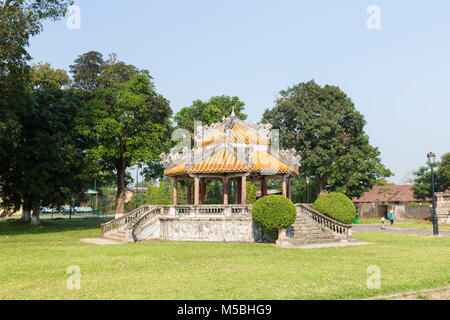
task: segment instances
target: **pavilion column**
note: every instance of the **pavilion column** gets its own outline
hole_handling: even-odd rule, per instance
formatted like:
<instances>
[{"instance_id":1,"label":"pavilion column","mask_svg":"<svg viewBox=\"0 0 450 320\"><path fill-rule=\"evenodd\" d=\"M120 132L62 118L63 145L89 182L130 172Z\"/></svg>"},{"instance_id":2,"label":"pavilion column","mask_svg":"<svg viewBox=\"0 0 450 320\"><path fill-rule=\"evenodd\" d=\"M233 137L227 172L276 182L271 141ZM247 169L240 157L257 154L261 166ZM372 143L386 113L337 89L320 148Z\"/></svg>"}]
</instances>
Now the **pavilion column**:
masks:
<instances>
[{"instance_id":1,"label":"pavilion column","mask_svg":"<svg viewBox=\"0 0 450 320\"><path fill-rule=\"evenodd\" d=\"M187 181L186 185L187 187L187 204L190 205L192 204L192 185L191 181Z\"/></svg>"},{"instance_id":2,"label":"pavilion column","mask_svg":"<svg viewBox=\"0 0 450 320\"><path fill-rule=\"evenodd\" d=\"M241 204L246 204L246 194L247 176L243 176L242 178L241 187Z\"/></svg>"},{"instance_id":3,"label":"pavilion column","mask_svg":"<svg viewBox=\"0 0 450 320\"><path fill-rule=\"evenodd\" d=\"M206 194L206 187L205 178L202 178L200 184L200 200L202 205L205 204Z\"/></svg>"},{"instance_id":4,"label":"pavilion column","mask_svg":"<svg viewBox=\"0 0 450 320\"><path fill-rule=\"evenodd\" d=\"M287 197L291 200L292 200L291 189L291 178L290 176L287 180L287 195L288 195Z\"/></svg>"},{"instance_id":5,"label":"pavilion column","mask_svg":"<svg viewBox=\"0 0 450 320\"><path fill-rule=\"evenodd\" d=\"M199 197L200 181L199 177L195 177L194 180L194 205L199 205Z\"/></svg>"},{"instance_id":6,"label":"pavilion column","mask_svg":"<svg viewBox=\"0 0 450 320\"><path fill-rule=\"evenodd\" d=\"M173 191L173 204L175 207L178 203L178 178L174 178L173 180L174 184Z\"/></svg>"},{"instance_id":7,"label":"pavilion column","mask_svg":"<svg viewBox=\"0 0 450 320\"><path fill-rule=\"evenodd\" d=\"M241 179L238 179L237 183L238 185L238 204L242 204L242 183Z\"/></svg>"},{"instance_id":8,"label":"pavilion column","mask_svg":"<svg viewBox=\"0 0 450 320\"><path fill-rule=\"evenodd\" d=\"M229 204L228 195L228 179L226 176L223 180L223 203L224 205L228 205Z\"/></svg>"},{"instance_id":9,"label":"pavilion column","mask_svg":"<svg viewBox=\"0 0 450 320\"><path fill-rule=\"evenodd\" d=\"M261 197L263 197L267 196L267 177L263 176L262 178L261 185Z\"/></svg>"},{"instance_id":10,"label":"pavilion column","mask_svg":"<svg viewBox=\"0 0 450 320\"><path fill-rule=\"evenodd\" d=\"M282 195L286 197L288 196L287 193L287 178L288 177L284 176L282 178Z\"/></svg>"}]
</instances>

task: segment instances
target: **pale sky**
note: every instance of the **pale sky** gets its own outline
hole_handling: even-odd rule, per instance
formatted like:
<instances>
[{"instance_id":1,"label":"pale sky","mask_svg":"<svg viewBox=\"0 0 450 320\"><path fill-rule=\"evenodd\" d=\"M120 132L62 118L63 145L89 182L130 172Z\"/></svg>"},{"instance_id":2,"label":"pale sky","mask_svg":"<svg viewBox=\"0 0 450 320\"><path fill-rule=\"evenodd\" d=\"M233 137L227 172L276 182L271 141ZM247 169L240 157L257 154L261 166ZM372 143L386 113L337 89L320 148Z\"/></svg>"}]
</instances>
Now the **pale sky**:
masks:
<instances>
[{"instance_id":1,"label":"pale sky","mask_svg":"<svg viewBox=\"0 0 450 320\"><path fill-rule=\"evenodd\" d=\"M396 183L403 183L410 172L425 164L427 152L433 151L439 155L450 151L450 104L448 96L450 89L450 0L420 1L367 1L363 0L319 1L206 0L202 1L138 0L76 0L75 4L80 7L81 29L68 29L66 21L45 23L45 32L32 40L30 50L35 62L42 61L51 63L53 67L67 69L77 56L91 50L102 52L106 56L114 51L122 61L150 70L158 91L168 99L174 112L196 100L224 94L238 97L245 102L250 121L258 122L266 108L272 108L279 91L295 84L313 79L320 84L336 85L349 95L368 123L366 129L372 145L380 147L383 163L397 175L390 179ZM372 15L366 11L372 4L380 8L380 20L370 20L372 27L379 21L380 29L368 29L367 21Z\"/></svg>"}]
</instances>

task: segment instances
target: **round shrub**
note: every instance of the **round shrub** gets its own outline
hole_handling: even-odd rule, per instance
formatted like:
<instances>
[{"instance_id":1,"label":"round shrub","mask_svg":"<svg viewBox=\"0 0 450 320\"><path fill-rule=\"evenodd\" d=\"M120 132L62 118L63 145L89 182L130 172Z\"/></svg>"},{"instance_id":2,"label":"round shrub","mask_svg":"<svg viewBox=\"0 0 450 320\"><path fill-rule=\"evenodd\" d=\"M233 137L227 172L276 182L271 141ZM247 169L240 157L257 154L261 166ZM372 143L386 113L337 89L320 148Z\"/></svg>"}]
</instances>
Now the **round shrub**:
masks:
<instances>
[{"instance_id":1,"label":"round shrub","mask_svg":"<svg viewBox=\"0 0 450 320\"><path fill-rule=\"evenodd\" d=\"M317 199L313 205L313 209L314 209L327 216L339 222L346 224L352 224L355 218L356 214L356 208L352 201L344 194L340 193L331 193L322 196Z\"/></svg>"},{"instance_id":2,"label":"round shrub","mask_svg":"<svg viewBox=\"0 0 450 320\"><path fill-rule=\"evenodd\" d=\"M252 209L252 217L255 222L262 226L266 233L273 238L275 238L277 231L288 227L294 223L297 215L297 211L293 203L286 197L279 195L275 195L271 196L266 196L256 201Z\"/></svg>"}]
</instances>

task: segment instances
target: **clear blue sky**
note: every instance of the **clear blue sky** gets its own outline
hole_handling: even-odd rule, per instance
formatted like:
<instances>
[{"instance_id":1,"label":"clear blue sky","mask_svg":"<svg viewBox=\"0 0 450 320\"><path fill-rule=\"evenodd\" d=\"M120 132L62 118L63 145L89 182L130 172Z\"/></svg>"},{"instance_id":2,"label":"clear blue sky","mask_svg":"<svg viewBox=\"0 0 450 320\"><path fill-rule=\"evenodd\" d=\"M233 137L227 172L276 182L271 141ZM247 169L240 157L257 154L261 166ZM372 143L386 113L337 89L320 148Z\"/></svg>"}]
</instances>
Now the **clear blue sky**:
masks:
<instances>
[{"instance_id":1,"label":"clear blue sky","mask_svg":"<svg viewBox=\"0 0 450 320\"><path fill-rule=\"evenodd\" d=\"M427 152L432 151L440 155L450 150L450 0L421 1L329 0L316 1L208 0L201 1L139 0L75 0L81 11L81 30L68 30L65 21L45 23L45 32L32 40L30 51L35 61L50 62L54 67L66 69L78 55L91 50L101 51L105 56L112 52L117 53L119 59L150 71L154 78L157 90L170 100L174 112L198 99L206 99L215 95L235 95L245 102L250 121L258 122L266 108L271 108L279 91L295 84L313 79L320 84L336 84L350 96L367 121L366 131L370 136L372 144L381 148L383 162L397 175L390 180L402 184L409 173L425 163ZM374 4L381 8L381 30L367 29L367 8Z\"/></svg>"}]
</instances>

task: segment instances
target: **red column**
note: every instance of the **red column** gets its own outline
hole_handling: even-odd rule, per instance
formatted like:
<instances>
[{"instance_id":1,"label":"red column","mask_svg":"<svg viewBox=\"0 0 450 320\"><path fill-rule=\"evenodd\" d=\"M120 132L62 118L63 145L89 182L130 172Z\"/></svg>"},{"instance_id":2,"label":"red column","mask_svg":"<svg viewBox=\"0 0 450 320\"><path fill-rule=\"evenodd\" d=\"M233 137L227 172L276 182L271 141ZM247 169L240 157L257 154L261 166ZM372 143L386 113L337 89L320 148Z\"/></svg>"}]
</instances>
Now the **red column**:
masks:
<instances>
[{"instance_id":1,"label":"red column","mask_svg":"<svg viewBox=\"0 0 450 320\"><path fill-rule=\"evenodd\" d=\"M282 178L282 195L286 197L288 197L287 192L287 178L288 177L284 176Z\"/></svg>"},{"instance_id":2,"label":"red column","mask_svg":"<svg viewBox=\"0 0 450 320\"><path fill-rule=\"evenodd\" d=\"M191 181L188 181L187 184L187 204L190 205L192 204L192 185Z\"/></svg>"},{"instance_id":3,"label":"red column","mask_svg":"<svg viewBox=\"0 0 450 320\"><path fill-rule=\"evenodd\" d=\"M200 188L201 196L200 195L201 200L201 204L205 204L206 193L206 189L205 178L202 178L201 180L201 184Z\"/></svg>"},{"instance_id":4,"label":"red column","mask_svg":"<svg viewBox=\"0 0 450 320\"><path fill-rule=\"evenodd\" d=\"M223 201L224 205L228 205L228 179L226 178L224 178L223 183Z\"/></svg>"},{"instance_id":5,"label":"red column","mask_svg":"<svg viewBox=\"0 0 450 320\"><path fill-rule=\"evenodd\" d=\"M267 196L267 178L265 177L262 178L261 187L261 197L263 197Z\"/></svg>"},{"instance_id":6,"label":"red column","mask_svg":"<svg viewBox=\"0 0 450 320\"><path fill-rule=\"evenodd\" d=\"M174 178L174 182L173 197L173 205L175 206L177 205L178 197L178 178Z\"/></svg>"},{"instance_id":7,"label":"red column","mask_svg":"<svg viewBox=\"0 0 450 320\"><path fill-rule=\"evenodd\" d=\"M241 189L242 192L241 201L242 199L241 204L246 204L247 187L247 176L243 176L242 178Z\"/></svg>"},{"instance_id":8,"label":"red column","mask_svg":"<svg viewBox=\"0 0 450 320\"><path fill-rule=\"evenodd\" d=\"M238 179L238 204L242 204L242 183L241 179Z\"/></svg>"}]
</instances>

